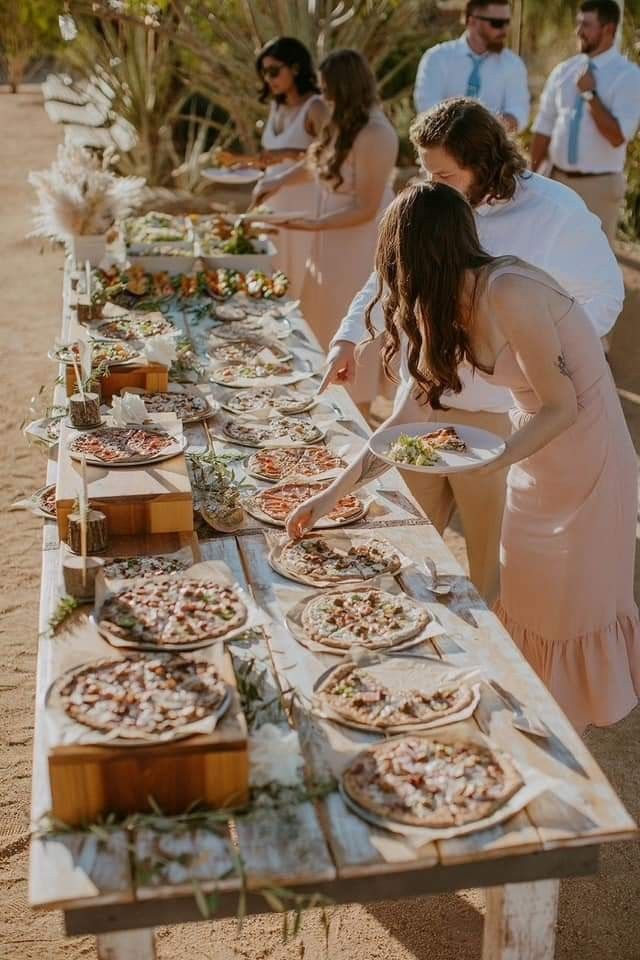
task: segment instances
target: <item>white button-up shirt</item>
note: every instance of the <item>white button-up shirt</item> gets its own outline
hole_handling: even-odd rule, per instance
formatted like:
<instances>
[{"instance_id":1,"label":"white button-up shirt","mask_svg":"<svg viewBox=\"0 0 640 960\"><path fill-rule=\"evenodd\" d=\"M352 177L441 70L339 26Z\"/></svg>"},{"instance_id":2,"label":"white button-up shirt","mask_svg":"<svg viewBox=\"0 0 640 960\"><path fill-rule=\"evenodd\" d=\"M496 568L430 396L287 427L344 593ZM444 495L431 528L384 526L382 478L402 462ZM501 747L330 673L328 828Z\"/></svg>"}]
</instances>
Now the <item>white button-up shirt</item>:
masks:
<instances>
[{"instance_id":1,"label":"white button-up shirt","mask_svg":"<svg viewBox=\"0 0 640 960\"><path fill-rule=\"evenodd\" d=\"M604 336L613 326L622 308L624 293L622 274L597 217L589 211L577 193L564 185L536 174L528 174L520 178L512 200L478 206L474 213L481 244L493 256L514 255L548 273L584 308L599 335ZM513 405L510 392L490 384L464 366L459 370L464 387L460 394L446 394L444 400L447 406L474 411L506 412ZM345 340L356 343L367 336L364 319L365 310L377 293L378 275L373 273L365 286L356 296L332 341ZM382 310L379 303L371 314L374 325L380 332L385 328ZM404 366L401 372L404 380L410 375Z\"/></svg>"},{"instance_id":2,"label":"white button-up shirt","mask_svg":"<svg viewBox=\"0 0 640 960\"><path fill-rule=\"evenodd\" d=\"M615 148L598 130L588 103L584 104L578 132L577 161L570 164L568 157L570 129L579 93L576 83L590 59L584 54L577 55L557 65L547 79L541 98L539 112L533 127L534 131L550 137L549 158L559 169L593 173L611 173L624 171L626 143L633 138L640 122L640 68L612 48L591 59L598 98L617 120L626 142Z\"/></svg>"},{"instance_id":3,"label":"white button-up shirt","mask_svg":"<svg viewBox=\"0 0 640 960\"><path fill-rule=\"evenodd\" d=\"M466 96L468 79L473 67L473 57L477 56L468 44L467 37L464 33L459 39L439 44L426 51L421 58L417 73L414 91L414 100L417 112L422 112L449 98ZM509 114L516 118L519 131L527 125L530 105L526 67L522 59L509 49L505 48L499 53L488 53L483 56L480 68L480 87L477 99L488 109L498 115Z\"/></svg>"}]
</instances>

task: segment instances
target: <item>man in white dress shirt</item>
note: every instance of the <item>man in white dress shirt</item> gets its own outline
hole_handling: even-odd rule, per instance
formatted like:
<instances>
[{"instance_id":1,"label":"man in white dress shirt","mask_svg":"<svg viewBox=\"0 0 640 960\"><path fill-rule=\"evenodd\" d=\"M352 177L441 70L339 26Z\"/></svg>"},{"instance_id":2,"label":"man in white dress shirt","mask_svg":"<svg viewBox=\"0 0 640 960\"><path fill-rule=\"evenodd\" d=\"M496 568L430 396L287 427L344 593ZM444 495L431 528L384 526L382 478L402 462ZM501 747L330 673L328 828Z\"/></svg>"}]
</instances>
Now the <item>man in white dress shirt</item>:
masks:
<instances>
[{"instance_id":1,"label":"man in white dress shirt","mask_svg":"<svg viewBox=\"0 0 640 960\"><path fill-rule=\"evenodd\" d=\"M531 154L532 169L537 170L550 161L552 178L572 187L599 218L610 243L614 242L620 207L626 188L624 173L626 145L634 136L640 122L640 68L621 55L615 47L615 38L621 12L615 0L583 0L577 15L577 34L580 53L555 67L545 85L535 123Z\"/></svg>"},{"instance_id":2,"label":"man in white dress shirt","mask_svg":"<svg viewBox=\"0 0 640 960\"><path fill-rule=\"evenodd\" d=\"M511 10L508 3L491 2L487 0L468 0L465 10L466 32L456 40L438 44L425 52L419 64L414 91L414 102L418 113L428 110L444 100L454 97L466 96L475 98L500 118L511 133L521 130L527 125L529 114L529 96L526 67L521 58L505 46L511 18Z\"/></svg>"},{"instance_id":3,"label":"man in white dress shirt","mask_svg":"<svg viewBox=\"0 0 640 960\"><path fill-rule=\"evenodd\" d=\"M444 103L416 119L410 132L425 171L435 180L449 184L465 194L473 207L480 240L487 251L496 256L513 254L548 272L583 306L601 337L612 327L622 307L624 292L621 272L597 218L589 212L582 200L571 189L526 170L525 162L499 121L479 104L464 98ZM482 477L461 473L444 477L404 472L404 479L436 527L442 534L457 506L460 512L467 545L471 577L479 591L490 603L497 594L499 543L507 475L502 471ZM512 431L507 413L514 403L508 390L490 385L463 367L460 372L464 387L460 394L444 396L443 401L451 410L437 411L417 406L415 419L474 425L506 437ZM353 377L355 346L365 335L365 310L377 292L378 276L373 272L366 286L357 294L332 341L324 383L348 384ZM371 317L375 327L381 331L384 322L379 304ZM401 379L406 380L407 371L401 371Z\"/></svg>"}]
</instances>

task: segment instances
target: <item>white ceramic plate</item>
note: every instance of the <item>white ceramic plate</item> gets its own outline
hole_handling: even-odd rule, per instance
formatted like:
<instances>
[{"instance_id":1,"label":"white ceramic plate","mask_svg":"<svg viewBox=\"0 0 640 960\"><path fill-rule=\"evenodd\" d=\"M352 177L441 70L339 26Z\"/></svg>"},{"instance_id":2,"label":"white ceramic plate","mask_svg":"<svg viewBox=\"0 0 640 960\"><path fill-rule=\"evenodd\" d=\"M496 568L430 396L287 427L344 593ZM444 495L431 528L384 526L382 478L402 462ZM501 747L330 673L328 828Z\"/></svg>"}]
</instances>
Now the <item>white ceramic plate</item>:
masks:
<instances>
[{"instance_id":1,"label":"white ceramic plate","mask_svg":"<svg viewBox=\"0 0 640 960\"><path fill-rule=\"evenodd\" d=\"M389 428L371 437L368 442L369 449L383 461L401 470L441 475L473 470L496 459L505 450L505 441L498 436L482 429L460 425L453 422L427 422L403 424ZM388 450L396 439L402 434L413 436L423 436L428 433L441 429L446 426L453 426L460 437L465 441L467 448L464 452L449 450L438 450L440 460L429 466L420 466L397 462L388 456Z\"/></svg>"},{"instance_id":2,"label":"white ceramic plate","mask_svg":"<svg viewBox=\"0 0 640 960\"><path fill-rule=\"evenodd\" d=\"M262 177L262 171L257 169L240 167L235 169L219 168L207 168L202 171L202 176L209 181L222 184L237 185L248 184L257 182Z\"/></svg>"}]
</instances>

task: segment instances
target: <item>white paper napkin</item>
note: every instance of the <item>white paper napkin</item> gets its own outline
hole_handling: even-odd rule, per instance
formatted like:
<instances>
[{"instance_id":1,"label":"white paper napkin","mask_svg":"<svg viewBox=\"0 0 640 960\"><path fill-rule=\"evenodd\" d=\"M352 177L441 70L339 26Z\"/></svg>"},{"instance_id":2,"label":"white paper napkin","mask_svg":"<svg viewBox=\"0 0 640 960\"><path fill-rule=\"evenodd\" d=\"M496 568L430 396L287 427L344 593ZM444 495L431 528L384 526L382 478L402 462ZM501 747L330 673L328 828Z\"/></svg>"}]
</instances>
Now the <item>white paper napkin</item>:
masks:
<instances>
[{"instance_id":1,"label":"white paper napkin","mask_svg":"<svg viewBox=\"0 0 640 960\"><path fill-rule=\"evenodd\" d=\"M143 423L148 417L148 413L143 399L138 394L126 392L123 397L114 395L112 399L112 409L111 413L116 426L124 426L134 423Z\"/></svg>"},{"instance_id":2,"label":"white paper napkin","mask_svg":"<svg viewBox=\"0 0 640 960\"><path fill-rule=\"evenodd\" d=\"M169 368L177 359L177 353L175 340L173 335L169 334L165 334L149 338L145 343L143 347L143 355L148 361L158 363Z\"/></svg>"}]
</instances>

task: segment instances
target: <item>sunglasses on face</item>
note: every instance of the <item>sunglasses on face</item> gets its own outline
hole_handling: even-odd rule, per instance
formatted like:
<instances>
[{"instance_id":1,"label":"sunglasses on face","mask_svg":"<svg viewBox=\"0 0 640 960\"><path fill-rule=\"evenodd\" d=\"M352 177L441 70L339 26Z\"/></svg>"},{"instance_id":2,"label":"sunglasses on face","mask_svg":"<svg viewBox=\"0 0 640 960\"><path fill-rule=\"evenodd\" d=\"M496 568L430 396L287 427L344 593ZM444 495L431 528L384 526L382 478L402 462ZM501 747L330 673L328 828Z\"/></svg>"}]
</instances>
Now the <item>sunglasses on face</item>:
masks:
<instances>
[{"instance_id":1,"label":"sunglasses on face","mask_svg":"<svg viewBox=\"0 0 640 960\"><path fill-rule=\"evenodd\" d=\"M497 29L501 29L509 26L511 21L510 18L492 18L484 16L473 15L475 19L483 21L489 23L492 28Z\"/></svg>"},{"instance_id":2,"label":"sunglasses on face","mask_svg":"<svg viewBox=\"0 0 640 960\"><path fill-rule=\"evenodd\" d=\"M280 73L283 68L283 65L278 65L276 66L269 66L261 68L261 73L263 78L275 79Z\"/></svg>"}]
</instances>

